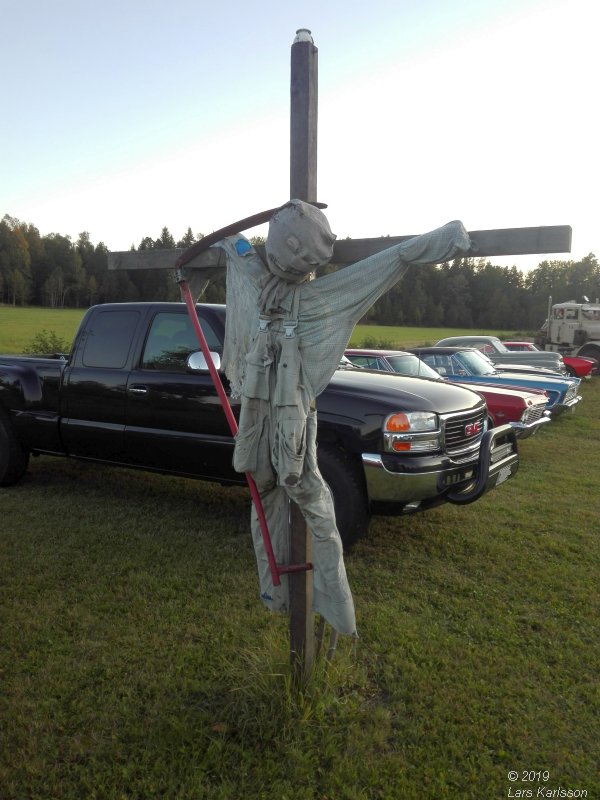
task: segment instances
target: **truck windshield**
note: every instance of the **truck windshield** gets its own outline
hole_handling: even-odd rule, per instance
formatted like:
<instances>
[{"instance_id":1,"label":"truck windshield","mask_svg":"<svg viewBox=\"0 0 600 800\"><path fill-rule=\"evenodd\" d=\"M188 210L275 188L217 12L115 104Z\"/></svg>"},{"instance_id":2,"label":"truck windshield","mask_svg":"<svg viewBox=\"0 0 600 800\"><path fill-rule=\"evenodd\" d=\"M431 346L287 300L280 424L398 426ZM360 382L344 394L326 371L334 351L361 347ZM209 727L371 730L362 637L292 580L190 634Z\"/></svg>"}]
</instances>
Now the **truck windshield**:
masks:
<instances>
[{"instance_id":1,"label":"truck windshield","mask_svg":"<svg viewBox=\"0 0 600 800\"><path fill-rule=\"evenodd\" d=\"M580 310L583 316L586 320L600 321L600 307L585 307Z\"/></svg>"}]
</instances>

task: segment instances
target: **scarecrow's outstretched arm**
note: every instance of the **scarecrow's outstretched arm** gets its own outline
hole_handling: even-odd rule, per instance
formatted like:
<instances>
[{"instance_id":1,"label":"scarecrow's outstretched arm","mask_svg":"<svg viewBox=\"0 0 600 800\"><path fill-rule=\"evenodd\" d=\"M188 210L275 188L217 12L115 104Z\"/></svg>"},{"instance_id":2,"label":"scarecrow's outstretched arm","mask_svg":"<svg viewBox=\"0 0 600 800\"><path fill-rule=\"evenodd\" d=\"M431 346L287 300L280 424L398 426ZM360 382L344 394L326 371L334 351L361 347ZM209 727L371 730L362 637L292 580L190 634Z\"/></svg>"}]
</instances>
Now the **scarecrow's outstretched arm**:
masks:
<instances>
[{"instance_id":1,"label":"scarecrow's outstretched arm","mask_svg":"<svg viewBox=\"0 0 600 800\"><path fill-rule=\"evenodd\" d=\"M378 252L354 264L316 279L312 285L326 301L329 312L339 317L343 316L354 325L374 303L402 277L408 267L440 263L468 253L471 245L468 233L461 221L453 221L441 227Z\"/></svg>"}]
</instances>

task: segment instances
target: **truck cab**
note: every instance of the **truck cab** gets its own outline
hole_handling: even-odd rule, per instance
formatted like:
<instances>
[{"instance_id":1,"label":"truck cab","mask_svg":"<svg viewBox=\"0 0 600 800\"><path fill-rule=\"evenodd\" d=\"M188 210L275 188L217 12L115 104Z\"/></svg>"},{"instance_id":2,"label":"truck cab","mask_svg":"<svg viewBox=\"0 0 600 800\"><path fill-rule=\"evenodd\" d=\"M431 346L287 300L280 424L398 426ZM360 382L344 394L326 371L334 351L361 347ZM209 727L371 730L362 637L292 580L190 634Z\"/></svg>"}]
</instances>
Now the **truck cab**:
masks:
<instances>
[{"instance_id":1,"label":"truck cab","mask_svg":"<svg viewBox=\"0 0 600 800\"><path fill-rule=\"evenodd\" d=\"M586 299L581 304L573 300L565 302L552 304L552 298L550 298L547 319L536 335L535 340L536 344L544 349L562 353L563 355L580 356L594 359L600 362L600 305L598 301L591 303Z\"/></svg>"}]
</instances>

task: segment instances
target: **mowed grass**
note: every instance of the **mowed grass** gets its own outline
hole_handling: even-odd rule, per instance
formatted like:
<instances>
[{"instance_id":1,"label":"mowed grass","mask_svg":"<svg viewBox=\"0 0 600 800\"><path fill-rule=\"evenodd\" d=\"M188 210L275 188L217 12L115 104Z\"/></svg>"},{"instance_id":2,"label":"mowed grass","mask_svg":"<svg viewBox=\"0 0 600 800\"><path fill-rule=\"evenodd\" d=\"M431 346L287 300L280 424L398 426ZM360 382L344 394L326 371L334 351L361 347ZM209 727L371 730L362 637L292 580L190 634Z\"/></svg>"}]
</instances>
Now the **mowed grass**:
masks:
<instances>
[{"instance_id":1,"label":"mowed grass","mask_svg":"<svg viewBox=\"0 0 600 800\"><path fill-rule=\"evenodd\" d=\"M15 354L23 352L23 348L38 334L44 331L55 334L58 338L70 343L85 312L83 309L54 309L34 307L16 307L0 305L0 354ZM464 329L399 327L372 325L357 325L350 340L350 346L361 347L367 342L372 347L388 347L392 349L399 349L432 344L444 337L464 333ZM477 331L483 333L497 334L497 331Z\"/></svg>"},{"instance_id":2,"label":"mowed grass","mask_svg":"<svg viewBox=\"0 0 600 800\"><path fill-rule=\"evenodd\" d=\"M516 338L516 332L503 332L481 329L466 332L464 328L456 328L401 327L374 325L357 325L354 330L349 343L353 347L368 347L378 349L407 349L418 346L428 346L433 345L442 338L461 335L467 333L500 336L507 339L511 337ZM519 338L531 338L531 333L522 334L518 333Z\"/></svg>"},{"instance_id":3,"label":"mowed grass","mask_svg":"<svg viewBox=\"0 0 600 800\"><path fill-rule=\"evenodd\" d=\"M79 324L85 312L83 309L56 309L36 307L14 307L0 304L0 354L13 354L22 353L25 347L35 336L43 331L54 334L63 341L71 344Z\"/></svg>"},{"instance_id":4,"label":"mowed grass","mask_svg":"<svg viewBox=\"0 0 600 800\"><path fill-rule=\"evenodd\" d=\"M245 490L45 457L35 459L21 484L0 491L0 726L0 796L2 800L82 798L348 800L499 798L542 786L541 780L521 781L531 771L548 771L547 789L580 790L599 798L600 684L599 499L600 378L582 384L583 403L520 445L521 465L516 478L465 508L448 506L407 518L375 518L368 536L347 553L346 564L355 600L360 637L356 651L344 637L329 669L319 657L312 682L295 692L289 678L287 620L262 609L249 530L249 500Z\"/></svg>"}]
</instances>

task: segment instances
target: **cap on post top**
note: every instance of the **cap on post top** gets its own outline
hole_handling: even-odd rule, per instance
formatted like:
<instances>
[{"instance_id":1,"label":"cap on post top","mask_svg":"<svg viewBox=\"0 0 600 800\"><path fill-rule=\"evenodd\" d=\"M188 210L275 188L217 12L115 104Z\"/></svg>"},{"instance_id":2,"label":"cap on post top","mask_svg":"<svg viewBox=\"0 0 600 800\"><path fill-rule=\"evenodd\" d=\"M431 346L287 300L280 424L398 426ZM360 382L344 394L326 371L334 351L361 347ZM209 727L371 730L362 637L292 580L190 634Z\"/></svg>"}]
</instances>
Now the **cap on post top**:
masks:
<instances>
[{"instance_id":1,"label":"cap on post top","mask_svg":"<svg viewBox=\"0 0 600 800\"><path fill-rule=\"evenodd\" d=\"M313 43L313 39L310 30L306 28L301 28L296 31L296 36L293 43L304 42L308 42Z\"/></svg>"}]
</instances>

